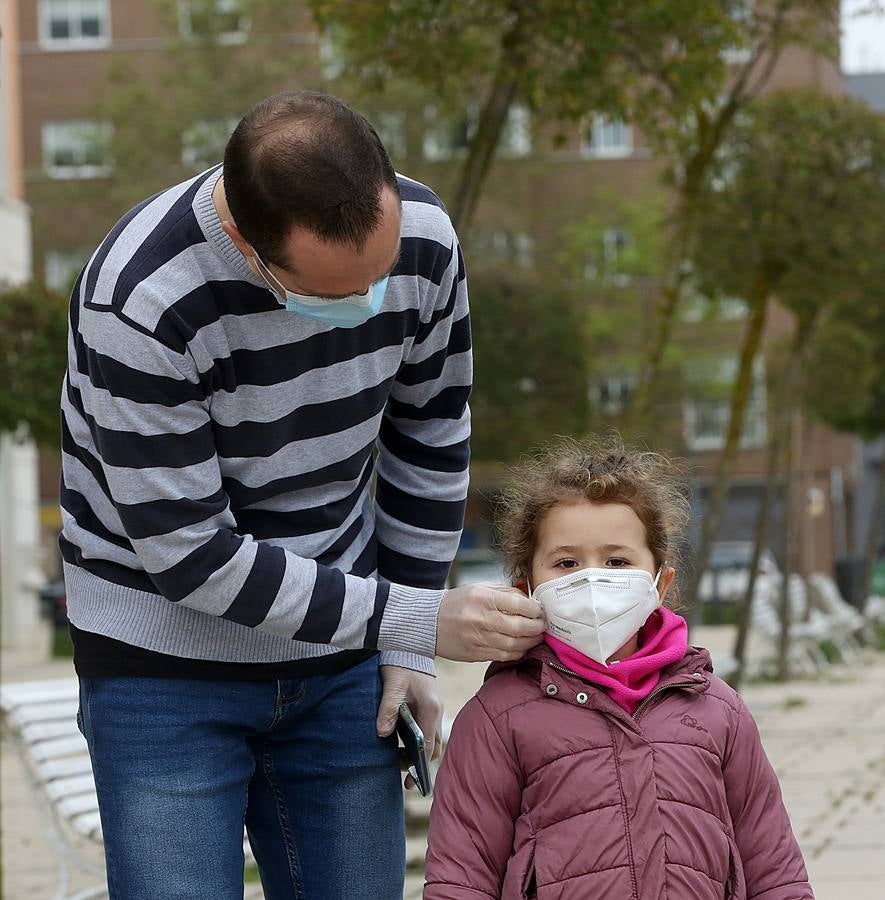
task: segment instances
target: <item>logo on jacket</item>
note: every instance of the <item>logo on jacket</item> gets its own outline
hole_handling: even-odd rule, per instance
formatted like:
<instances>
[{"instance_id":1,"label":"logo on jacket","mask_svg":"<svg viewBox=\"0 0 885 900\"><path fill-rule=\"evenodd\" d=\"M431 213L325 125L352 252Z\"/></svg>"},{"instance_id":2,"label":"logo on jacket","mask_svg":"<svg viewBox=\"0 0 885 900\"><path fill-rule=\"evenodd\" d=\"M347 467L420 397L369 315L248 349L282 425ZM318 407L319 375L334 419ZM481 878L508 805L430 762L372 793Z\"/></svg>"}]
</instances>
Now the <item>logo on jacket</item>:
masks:
<instances>
[{"instance_id":1,"label":"logo on jacket","mask_svg":"<svg viewBox=\"0 0 885 900\"><path fill-rule=\"evenodd\" d=\"M685 713L680 720L681 724L694 729L705 733L709 733L707 729L695 718Z\"/></svg>"}]
</instances>

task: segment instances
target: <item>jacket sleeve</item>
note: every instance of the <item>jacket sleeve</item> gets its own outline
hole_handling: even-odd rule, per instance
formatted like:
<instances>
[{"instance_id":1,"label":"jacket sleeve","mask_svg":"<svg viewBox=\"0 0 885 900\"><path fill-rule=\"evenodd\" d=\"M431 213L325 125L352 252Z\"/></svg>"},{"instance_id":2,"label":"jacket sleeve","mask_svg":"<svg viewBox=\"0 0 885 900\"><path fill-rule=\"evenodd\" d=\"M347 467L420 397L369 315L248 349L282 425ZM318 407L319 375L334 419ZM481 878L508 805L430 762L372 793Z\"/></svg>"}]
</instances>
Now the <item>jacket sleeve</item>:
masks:
<instances>
[{"instance_id":1,"label":"jacket sleeve","mask_svg":"<svg viewBox=\"0 0 885 900\"><path fill-rule=\"evenodd\" d=\"M433 590L444 588L448 572L459 543L467 498L470 422L468 399L472 381L471 337L466 280L462 254L448 218L440 211L448 230L438 241L423 240L416 265L420 272L421 312L416 334L393 383L379 434L375 501L379 576L392 583ZM382 651L381 661L429 671L430 660Z\"/></svg>"},{"instance_id":2,"label":"jacket sleeve","mask_svg":"<svg viewBox=\"0 0 885 900\"><path fill-rule=\"evenodd\" d=\"M485 900L499 898L507 864L512 852L515 823L521 807L523 776L511 750L502 738L478 697L473 697L456 718L437 779L429 823L424 900Z\"/></svg>"},{"instance_id":3,"label":"jacket sleeve","mask_svg":"<svg viewBox=\"0 0 885 900\"><path fill-rule=\"evenodd\" d=\"M765 753L756 724L744 702L738 697L737 724L723 765L727 800L744 875L748 900L814 900L801 851L794 835L776 775Z\"/></svg>"}]
</instances>

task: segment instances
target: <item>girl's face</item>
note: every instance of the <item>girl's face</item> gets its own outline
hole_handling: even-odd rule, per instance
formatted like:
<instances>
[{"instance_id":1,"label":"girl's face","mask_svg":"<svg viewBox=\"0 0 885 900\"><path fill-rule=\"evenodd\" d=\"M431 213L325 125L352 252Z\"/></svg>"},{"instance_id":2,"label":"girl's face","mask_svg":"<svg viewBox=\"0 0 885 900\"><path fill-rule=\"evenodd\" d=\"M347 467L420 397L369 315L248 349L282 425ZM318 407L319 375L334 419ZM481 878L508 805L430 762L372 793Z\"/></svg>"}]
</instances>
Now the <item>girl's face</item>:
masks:
<instances>
[{"instance_id":1,"label":"girl's face","mask_svg":"<svg viewBox=\"0 0 885 900\"><path fill-rule=\"evenodd\" d=\"M618 503L598 503L580 500L561 502L552 507L540 524L537 544L531 565L531 588L577 570L591 567L600 568L636 568L645 570L654 576L658 573L653 556L647 545L644 525L630 506ZM676 573L671 567L664 567L658 583L658 589L662 601Z\"/></svg>"}]
</instances>

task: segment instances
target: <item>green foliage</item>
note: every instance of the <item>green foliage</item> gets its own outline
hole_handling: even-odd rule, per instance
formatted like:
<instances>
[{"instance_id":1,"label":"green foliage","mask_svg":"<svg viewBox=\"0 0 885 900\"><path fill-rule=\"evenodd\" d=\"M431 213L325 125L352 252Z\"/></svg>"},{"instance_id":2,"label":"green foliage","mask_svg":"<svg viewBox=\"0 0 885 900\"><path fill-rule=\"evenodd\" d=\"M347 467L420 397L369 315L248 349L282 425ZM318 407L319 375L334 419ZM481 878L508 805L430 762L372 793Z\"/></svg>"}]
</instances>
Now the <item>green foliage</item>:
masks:
<instances>
[{"instance_id":1,"label":"green foliage","mask_svg":"<svg viewBox=\"0 0 885 900\"><path fill-rule=\"evenodd\" d=\"M885 265L880 252L874 259L874 265L864 278L859 278L850 302L840 304L827 319L817 333L810 349L808 371L808 384L803 401L814 414L835 429L856 434L870 441L885 433L885 293ZM877 220L859 227L876 229Z\"/></svg>"},{"instance_id":2,"label":"green foliage","mask_svg":"<svg viewBox=\"0 0 885 900\"><path fill-rule=\"evenodd\" d=\"M0 382L4 386L0 394L0 431L15 431L24 424L33 438L42 445L56 447L59 442L59 399L66 362L66 301L63 296L50 292L37 284L31 284L0 289Z\"/></svg>"},{"instance_id":3,"label":"green foliage","mask_svg":"<svg viewBox=\"0 0 885 900\"><path fill-rule=\"evenodd\" d=\"M661 191L650 190L634 200L627 200L604 189L595 193L587 205L593 212L563 230L557 267L584 308L587 371L591 400L588 429L624 428L623 416L638 366L656 279L660 278L666 233L667 199ZM678 388L674 381L662 383L658 399ZM643 438L651 437L646 429Z\"/></svg>"},{"instance_id":4,"label":"green foliage","mask_svg":"<svg viewBox=\"0 0 885 900\"><path fill-rule=\"evenodd\" d=\"M885 429L885 409L880 405L885 398L879 389L880 406L877 410L873 404L874 393L885 372L881 363L877 365L874 356L875 343L873 337L849 322L836 319L828 322L818 332L812 345L809 357L805 389L805 402L819 418L838 430L847 431L870 431L870 437ZM871 419L877 413L878 430ZM870 423L865 429L867 415Z\"/></svg>"},{"instance_id":5,"label":"green foliage","mask_svg":"<svg viewBox=\"0 0 885 900\"><path fill-rule=\"evenodd\" d=\"M694 262L706 292L750 298L761 284L801 319L811 319L829 305L854 300L863 274L882 246L882 227L858 227L858 222L871 223L881 219L883 160L885 156L885 122L863 104L807 91L775 95L760 101L735 127L719 153L706 184L699 224L705 238Z\"/></svg>"},{"instance_id":6,"label":"green foliage","mask_svg":"<svg viewBox=\"0 0 885 900\"><path fill-rule=\"evenodd\" d=\"M741 0L659 0L637 3L626 0L473 0L310 0L318 23L335 37L351 75L379 91L386 90L393 76L422 84L451 105L460 105L476 96L477 87L504 73L516 81L518 98L551 120L578 119L591 110L628 114L658 134L672 129L693 108L714 102L727 78L727 53L751 48L768 30L772 12L755 14L754 4ZM788 0L777 5L791 9L790 25L777 32L783 40L810 33L810 20L819 23L821 11L832 12L830 0Z\"/></svg>"},{"instance_id":7,"label":"green foliage","mask_svg":"<svg viewBox=\"0 0 885 900\"><path fill-rule=\"evenodd\" d=\"M719 155L708 182L701 222L707 238L696 265L708 289L749 297L760 283L796 316L797 326L810 336L809 357L805 366L805 403L830 426L871 437L885 432L885 299L882 286L885 275L881 251L885 243L885 121L864 104L808 92L797 92L765 98L736 127Z\"/></svg>"},{"instance_id":8,"label":"green foliage","mask_svg":"<svg viewBox=\"0 0 885 900\"><path fill-rule=\"evenodd\" d=\"M470 284L475 366L475 379L471 402L473 421L472 451L475 460L512 461L527 449L556 434L580 434L587 422L587 362L583 309L566 289L552 285L529 273L506 270L474 271Z\"/></svg>"},{"instance_id":9,"label":"green foliage","mask_svg":"<svg viewBox=\"0 0 885 900\"><path fill-rule=\"evenodd\" d=\"M666 236L667 199L660 190L649 190L636 200L627 200L605 189L601 189L588 198L588 207L593 211L579 221L566 227L563 234L563 250L560 256L561 265L572 281L592 284L593 289L623 300L625 288L635 293L660 276ZM627 240L614 248L608 238L612 231L622 231Z\"/></svg>"},{"instance_id":10,"label":"green foliage","mask_svg":"<svg viewBox=\"0 0 885 900\"><path fill-rule=\"evenodd\" d=\"M657 146L673 146L663 138L698 109L715 104L727 81L726 52L745 43L749 32L734 11L745 3L716 0L660 0L638 3L628 0L472 0L310 0L319 25L333 36L346 63L343 73L362 88L385 94L395 82L404 80L421 87L446 111L480 108L477 126L448 204L454 221L463 238L471 223L511 104L519 102L532 110L536 121L560 123L579 121L592 112L627 119L639 124ZM784 0L789 7L816 5L824 0Z\"/></svg>"}]
</instances>

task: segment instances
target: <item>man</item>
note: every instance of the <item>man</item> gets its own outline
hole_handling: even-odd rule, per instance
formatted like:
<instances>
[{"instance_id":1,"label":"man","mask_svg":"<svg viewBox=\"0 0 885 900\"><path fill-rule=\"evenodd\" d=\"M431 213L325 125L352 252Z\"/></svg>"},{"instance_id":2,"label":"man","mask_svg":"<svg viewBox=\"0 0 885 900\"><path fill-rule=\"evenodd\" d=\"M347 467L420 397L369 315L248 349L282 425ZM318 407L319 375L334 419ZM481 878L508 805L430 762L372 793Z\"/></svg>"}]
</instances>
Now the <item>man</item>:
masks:
<instances>
[{"instance_id":1,"label":"man","mask_svg":"<svg viewBox=\"0 0 885 900\"><path fill-rule=\"evenodd\" d=\"M544 626L535 605L514 589L471 586L442 591L461 530L467 485L471 356L465 276L458 243L445 210L430 189L395 174L379 138L365 118L334 97L286 92L260 103L245 116L228 142L223 165L150 198L124 216L93 255L75 286L71 305L69 367L63 391L62 549L81 700L79 721L89 743L102 818L110 895L127 899L242 897L242 834L245 821L268 898L400 898L403 878L403 816L394 726L399 703L406 698L436 748L442 708L433 682L433 655L464 660L511 660L539 641Z\"/></svg>"}]
</instances>

